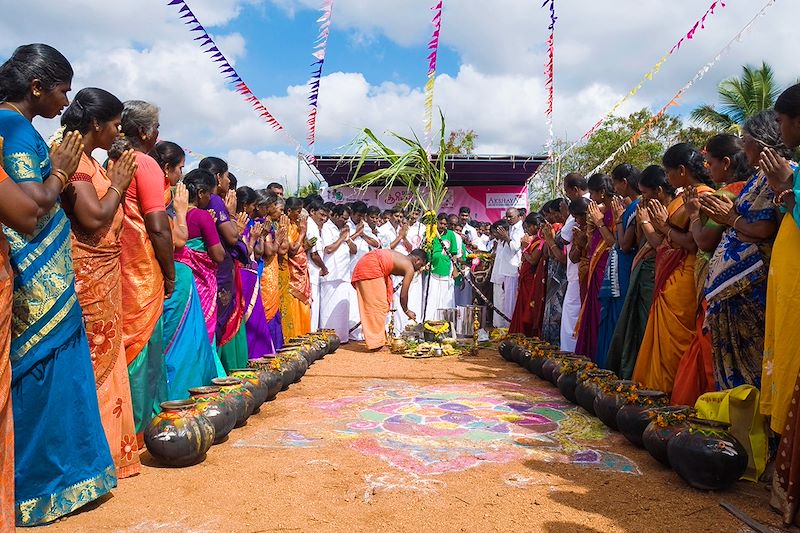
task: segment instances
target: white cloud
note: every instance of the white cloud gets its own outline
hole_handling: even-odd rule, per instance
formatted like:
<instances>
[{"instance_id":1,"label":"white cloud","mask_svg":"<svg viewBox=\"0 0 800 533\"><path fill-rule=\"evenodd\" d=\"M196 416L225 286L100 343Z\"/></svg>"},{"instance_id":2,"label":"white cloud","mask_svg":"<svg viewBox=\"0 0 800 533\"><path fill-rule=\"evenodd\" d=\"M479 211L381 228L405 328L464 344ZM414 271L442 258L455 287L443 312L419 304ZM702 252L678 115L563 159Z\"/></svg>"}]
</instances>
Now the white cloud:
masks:
<instances>
[{"instance_id":1,"label":"white cloud","mask_svg":"<svg viewBox=\"0 0 800 533\"><path fill-rule=\"evenodd\" d=\"M177 17L177 8L164 1L30 0L6 9L0 24L0 54L9 54L20 42L51 42L71 60L76 71L74 87L101 86L124 98L152 100L162 108L162 137L207 154L226 154L242 182L256 187L284 175L291 190L298 175L294 147L286 137L272 132L226 84L206 55L201 53ZM545 141L543 69L548 12L525 0L470 1L445 2L441 46L456 53L461 63L457 73L437 76L435 102L445 112L448 129L473 129L478 132L478 151L500 153L537 153ZM608 0L557 4L555 130L559 136L577 137L594 124L694 22L712 1ZM412 128L421 136L423 101L421 87L400 84L345 69L325 73L320 90L317 137L320 151L332 151L350 141L362 126L408 134ZM431 0L335 0L332 39L348 39L349 45L368 48L382 36L402 46L423 46L430 37ZM703 101L715 101L715 87L721 79L738 74L742 64L765 60L774 65L781 83L786 84L798 77L794 55L796 2L778 2L748 35L684 98L680 113ZM620 112L626 113L644 106L660 107L748 21L760 6L752 2L730 2L707 23ZM233 24L246 4L282 10L291 15L300 10L319 9L320 0L193 0L189 3L231 60L265 52L251 49ZM306 139L307 87L300 82L274 94L259 95L296 139ZM39 120L36 124L46 136L56 126ZM301 167L301 181L309 180L310 172ZM420 80L426 67L420 60Z\"/></svg>"}]
</instances>

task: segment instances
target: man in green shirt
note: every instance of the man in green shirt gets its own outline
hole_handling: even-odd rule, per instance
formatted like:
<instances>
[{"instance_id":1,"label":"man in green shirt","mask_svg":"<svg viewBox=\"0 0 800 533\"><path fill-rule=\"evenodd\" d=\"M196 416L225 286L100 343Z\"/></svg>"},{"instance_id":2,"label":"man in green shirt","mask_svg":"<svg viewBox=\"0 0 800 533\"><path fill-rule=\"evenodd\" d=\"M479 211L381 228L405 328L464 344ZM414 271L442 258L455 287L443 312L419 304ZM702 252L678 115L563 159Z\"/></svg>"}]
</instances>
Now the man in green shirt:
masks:
<instances>
[{"instance_id":1,"label":"man in green shirt","mask_svg":"<svg viewBox=\"0 0 800 533\"><path fill-rule=\"evenodd\" d=\"M455 306L454 297L454 270L452 261L446 250L457 256L460 252L456 236L448 227L448 215L442 212L437 218L438 237L434 239L429 257L431 265L428 286L425 319L429 320L438 319L437 310L442 309L450 309Z\"/></svg>"}]
</instances>

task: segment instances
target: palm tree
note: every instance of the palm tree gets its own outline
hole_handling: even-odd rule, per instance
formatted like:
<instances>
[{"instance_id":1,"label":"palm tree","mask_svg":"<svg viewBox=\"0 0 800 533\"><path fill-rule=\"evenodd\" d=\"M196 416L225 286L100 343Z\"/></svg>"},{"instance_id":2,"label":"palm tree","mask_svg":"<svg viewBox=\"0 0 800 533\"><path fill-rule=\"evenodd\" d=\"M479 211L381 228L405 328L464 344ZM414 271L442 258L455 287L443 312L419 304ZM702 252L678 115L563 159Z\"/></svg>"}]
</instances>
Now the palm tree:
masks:
<instances>
[{"instance_id":1,"label":"palm tree","mask_svg":"<svg viewBox=\"0 0 800 533\"><path fill-rule=\"evenodd\" d=\"M760 69L750 65L743 66L741 77L723 80L718 87L718 91L722 104L719 112L713 105L705 104L691 111L691 118L699 123L716 131L739 134L744 121L757 112L772 108L777 97L781 91L775 82L773 69L763 61Z\"/></svg>"}]
</instances>

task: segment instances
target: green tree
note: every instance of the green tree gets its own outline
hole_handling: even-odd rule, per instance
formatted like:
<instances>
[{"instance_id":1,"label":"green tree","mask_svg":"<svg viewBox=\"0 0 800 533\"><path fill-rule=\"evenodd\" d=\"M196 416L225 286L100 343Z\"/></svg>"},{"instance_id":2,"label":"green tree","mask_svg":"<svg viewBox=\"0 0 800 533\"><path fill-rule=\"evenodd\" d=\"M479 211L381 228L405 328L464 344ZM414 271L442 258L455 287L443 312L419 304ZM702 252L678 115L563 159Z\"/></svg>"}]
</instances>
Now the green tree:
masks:
<instances>
[{"instance_id":1,"label":"green tree","mask_svg":"<svg viewBox=\"0 0 800 533\"><path fill-rule=\"evenodd\" d=\"M679 142L689 142L699 147L703 146L708 138L712 136L714 132L695 127L686 127L680 117L669 115L663 115L646 129L635 144L625 153L617 156L604 170L608 171L617 165L626 162L641 168L660 162L662 154L670 146ZM615 117L610 120L593 135L586 144L576 149L582 172L589 172L602 162L638 131L653 120L654 114L646 108L624 117Z\"/></svg>"},{"instance_id":2,"label":"green tree","mask_svg":"<svg viewBox=\"0 0 800 533\"><path fill-rule=\"evenodd\" d=\"M719 110L713 105L705 104L692 111L691 118L699 123L716 131L738 134L745 120L757 112L772 108L777 97L782 91L775 82L773 68L763 61L760 68L749 65L742 66L742 75L724 80L718 85L718 94L721 101L721 105Z\"/></svg>"},{"instance_id":3,"label":"green tree","mask_svg":"<svg viewBox=\"0 0 800 533\"><path fill-rule=\"evenodd\" d=\"M624 117L613 117L594 133L588 142L560 157L572 143L569 139L556 140L554 148L556 163L547 166L530 185L529 191L532 207L537 208L545 202L562 194L562 185L564 176L572 171L586 174L595 168L644 126L653 120L653 113L646 108ZM715 132L694 126L686 126L679 116L664 115L643 132L638 142L631 147L626 153L619 155L601 170L608 172L617 165L626 162L642 169L652 164L660 164L663 153L672 145L679 142L688 142L698 147L703 147L705 143Z\"/></svg>"},{"instance_id":4,"label":"green tree","mask_svg":"<svg viewBox=\"0 0 800 533\"><path fill-rule=\"evenodd\" d=\"M312 194L319 194L320 190L320 182L311 182L299 188L297 193L297 197L303 198L308 196Z\"/></svg>"},{"instance_id":5,"label":"green tree","mask_svg":"<svg viewBox=\"0 0 800 533\"><path fill-rule=\"evenodd\" d=\"M474 154L475 142L478 137L478 135L473 129L465 130L460 129L451 131L445 145L445 154Z\"/></svg>"}]
</instances>

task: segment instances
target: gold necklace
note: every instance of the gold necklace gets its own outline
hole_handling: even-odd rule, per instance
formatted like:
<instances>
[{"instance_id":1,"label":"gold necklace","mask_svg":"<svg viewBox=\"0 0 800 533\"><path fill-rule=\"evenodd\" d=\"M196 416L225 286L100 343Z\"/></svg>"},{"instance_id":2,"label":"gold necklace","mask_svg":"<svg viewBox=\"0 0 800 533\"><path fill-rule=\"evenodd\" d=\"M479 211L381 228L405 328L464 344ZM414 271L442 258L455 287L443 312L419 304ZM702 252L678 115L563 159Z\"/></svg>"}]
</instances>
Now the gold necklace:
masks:
<instances>
[{"instance_id":1,"label":"gold necklace","mask_svg":"<svg viewBox=\"0 0 800 533\"><path fill-rule=\"evenodd\" d=\"M17 106L10 102L2 102L6 105L10 107L21 115L25 116L23 113Z\"/></svg>"}]
</instances>

